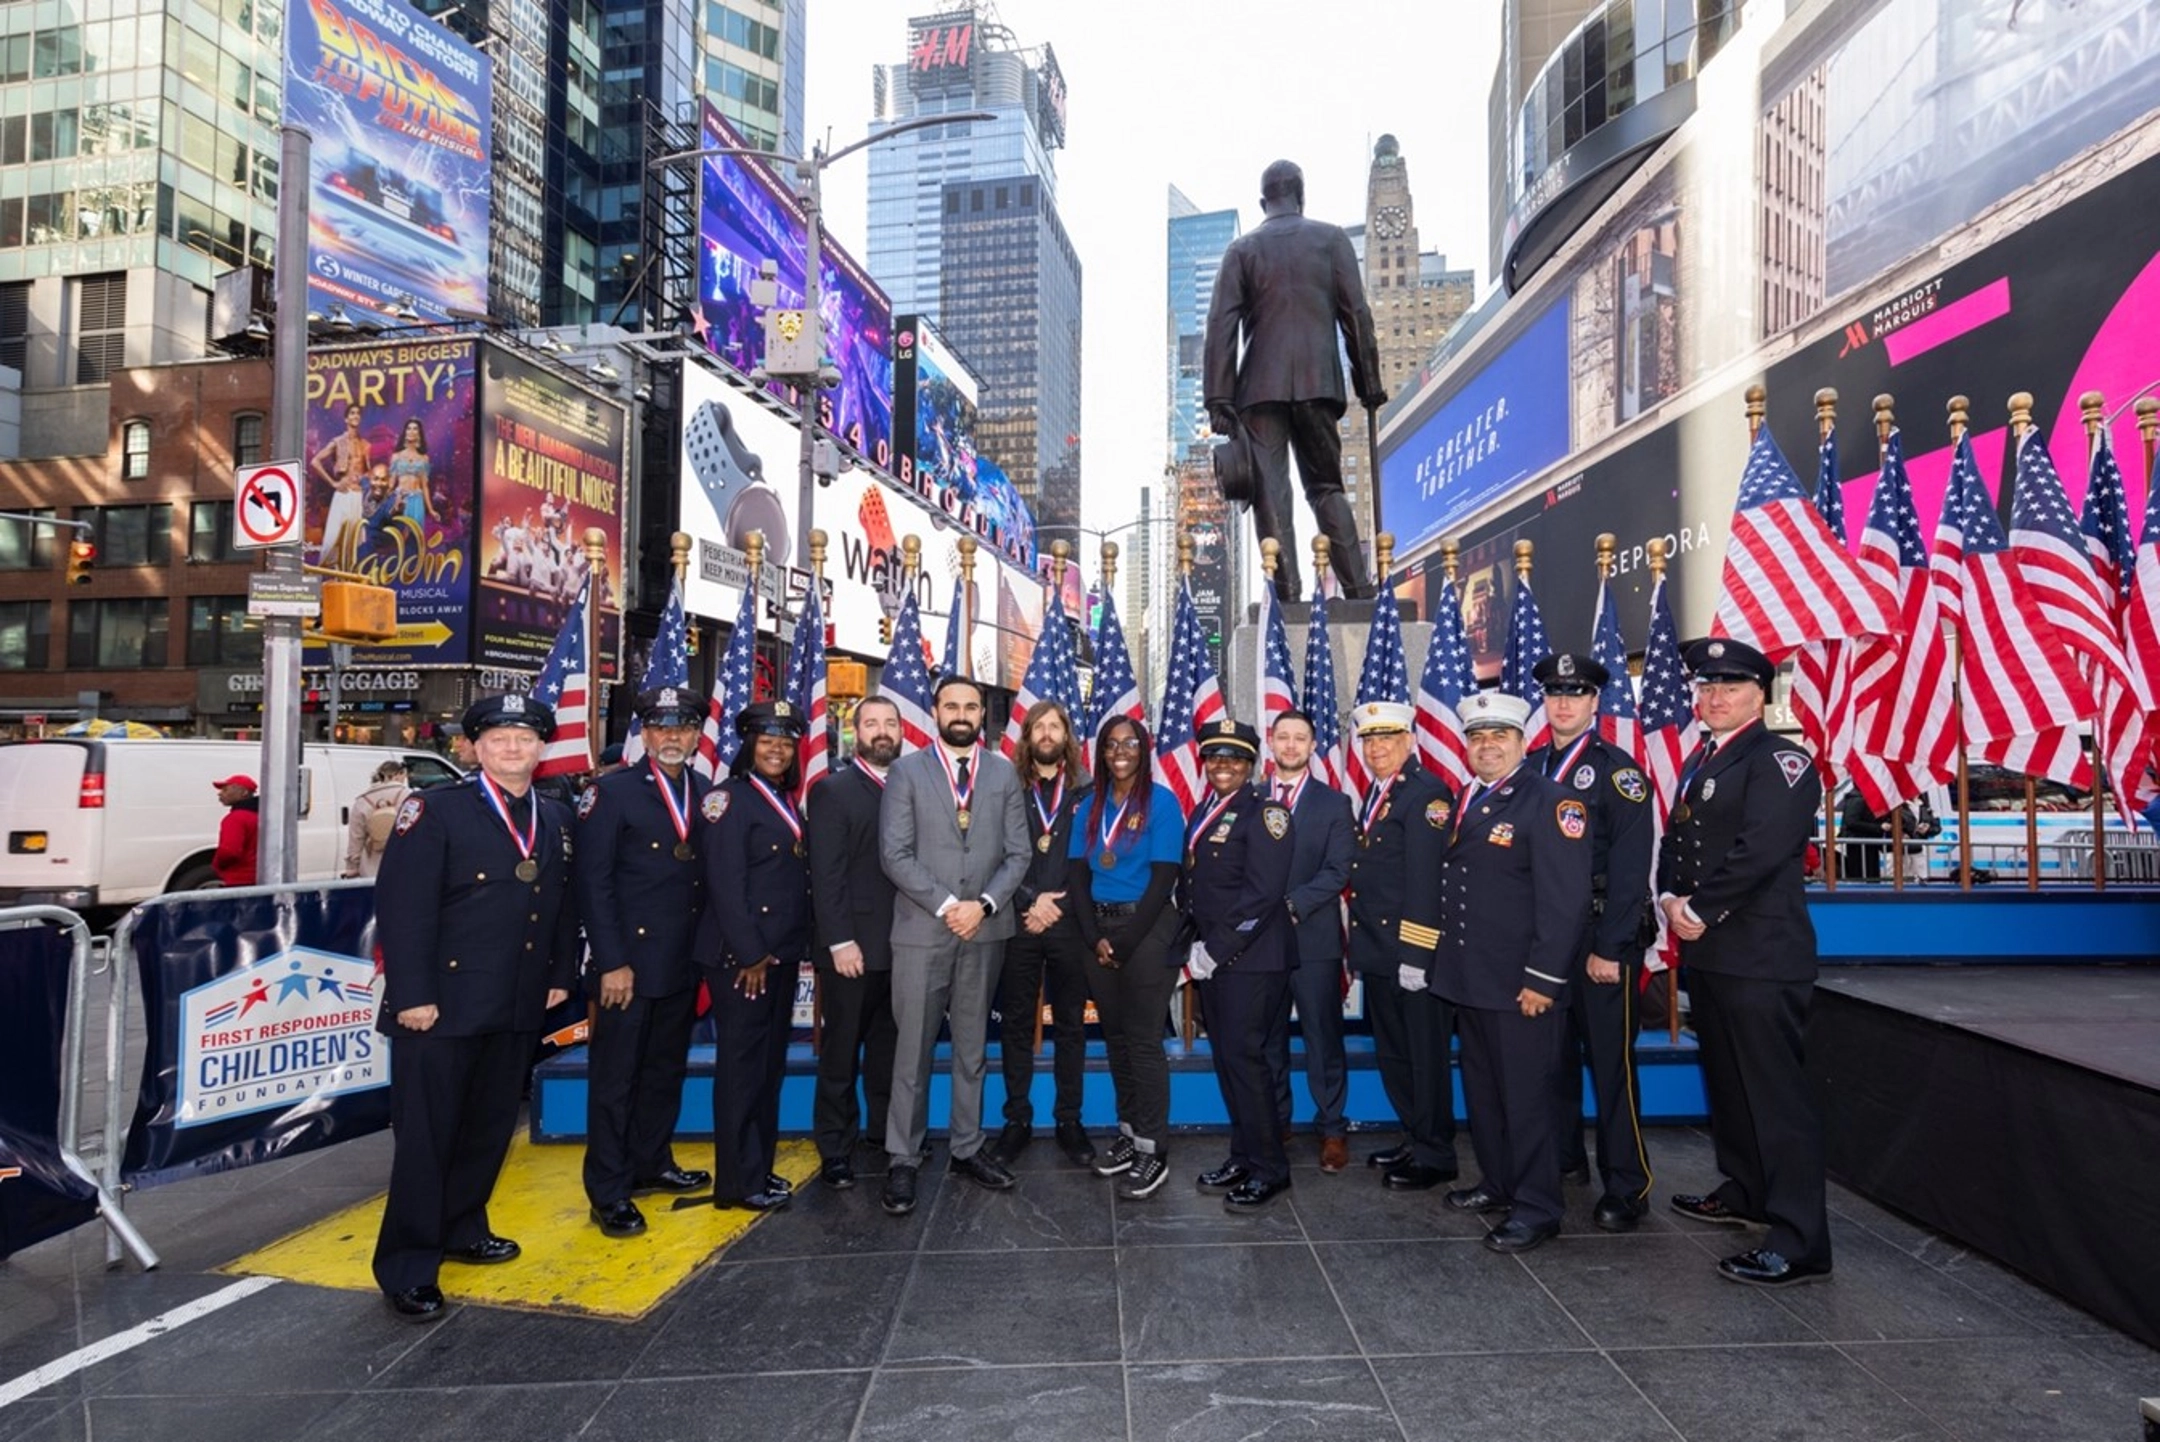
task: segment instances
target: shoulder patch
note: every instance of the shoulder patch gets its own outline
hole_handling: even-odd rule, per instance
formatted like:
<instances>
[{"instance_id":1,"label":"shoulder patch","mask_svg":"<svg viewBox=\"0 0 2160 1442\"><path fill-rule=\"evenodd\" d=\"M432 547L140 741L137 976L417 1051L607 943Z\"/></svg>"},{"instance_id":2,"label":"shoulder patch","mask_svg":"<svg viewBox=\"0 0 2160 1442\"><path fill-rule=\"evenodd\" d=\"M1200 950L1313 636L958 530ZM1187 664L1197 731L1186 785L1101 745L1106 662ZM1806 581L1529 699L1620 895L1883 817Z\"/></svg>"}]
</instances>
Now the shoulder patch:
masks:
<instances>
[{"instance_id":1,"label":"shoulder patch","mask_svg":"<svg viewBox=\"0 0 2160 1442\"><path fill-rule=\"evenodd\" d=\"M706 795L701 804L701 810L705 819L710 822L717 822L723 817L729 807L730 795L726 790L716 787Z\"/></svg>"},{"instance_id":2,"label":"shoulder patch","mask_svg":"<svg viewBox=\"0 0 2160 1442\"><path fill-rule=\"evenodd\" d=\"M1573 799L1567 799L1559 802L1556 808L1556 819L1560 832L1569 839L1580 840L1587 834L1588 826L1587 810L1581 801Z\"/></svg>"},{"instance_id":3,"label":"shoulder patch","mask_svg":"<svg viewBox=\"0 0 2160 1442\"><path fill-rule=\"evenodd\" d=\"M1624 798L1633 803L1642 803L1647 797L1646 779L1642 771L1633 767L1623 767L1615 770L1610 776L1614 787Z\"/></svg>"},{"instance_id":4,"label":"shoulder patch","mask_svg":"<svg viewBox=\"0 0 2160 1442\"><path fill-rule=\"evenodd\" d=\"M1812 760L1804 753L1797 751L1780 750L1776 756L1777 763L1789 788L1797 786L1798 782L1812 767Z\"/></svg>"},{"instance_id":5,"label":"shoulder patch","mask_svg":"<svg viewBox=\"0 0 2160 1442\"><path fill-rule=\"evenodd\" d=\"M1452 803L1444 797L1427 802L1424 814L1428 825L1434 829L1445 829L1452 814Z\"/></svg>"},{"instance_id":6,"label":"shoulder patch","mask_svg":"<svg viewBox=\"0 0 2160 1442\"><path fill-rule=\"evenodd\" d=\"M599 789L596 785L589 787L579 795L576 808L579 819L587 818L596 807L599 796Z\"/></svg>"},{"instance_id":7,"label":"shoulder patch","mask_svg":"<svg viewBox=\"0 0 2160 1442\"><path fill-rule=\"evenodd\" d=\"M1589 790L1595 785L1596 771L1594 767L1586 763L1576 769L1571 778L1574 789L1582 791Z\"/></svg>"},{"instance_id":8,"label":"shoulder patch","mask_svg":"<svg viewBox=\"0 0 2160 1442\"><path fill-rule=\"evenodd\" d=\"M1264 805L1262 813L1263 823L1270 836L1277 841L1282 840L1288 833L1291 823L1291 814L1287 809L1278 803L1271 802Z\"/></svg>"},{"instance_id":9,"label":"shoulder patch","mask_svg":"<svg viewBox=\"0 0 2160 1442\"><path fill-rule=\"evenodd\" d=\"M425 804L418 792L408 796L400 805L394 823L394 829L399 834L407 833L421 818L425 809Z\"/></svg>"}]
</instances>

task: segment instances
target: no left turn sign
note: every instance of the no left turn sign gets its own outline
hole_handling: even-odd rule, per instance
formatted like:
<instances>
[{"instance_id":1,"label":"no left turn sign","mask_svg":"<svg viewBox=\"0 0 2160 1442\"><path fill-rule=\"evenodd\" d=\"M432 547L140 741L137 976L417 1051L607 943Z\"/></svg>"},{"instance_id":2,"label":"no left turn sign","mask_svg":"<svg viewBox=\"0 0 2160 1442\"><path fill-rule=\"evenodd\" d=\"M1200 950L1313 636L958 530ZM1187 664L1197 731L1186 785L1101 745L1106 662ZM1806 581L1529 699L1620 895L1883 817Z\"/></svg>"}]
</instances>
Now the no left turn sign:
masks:
<instances>
[{"instance_id":1,"label":"no left turn sign","mask_svg":"<svg viewBox=\"0 0 2160 1442\"><path fill-rule=\"evenodd\" d=\"M302 541L303 521L299 461L268 463L236 470L234 518L236 548L258 548Z\"/></svg>"}]
</instances>

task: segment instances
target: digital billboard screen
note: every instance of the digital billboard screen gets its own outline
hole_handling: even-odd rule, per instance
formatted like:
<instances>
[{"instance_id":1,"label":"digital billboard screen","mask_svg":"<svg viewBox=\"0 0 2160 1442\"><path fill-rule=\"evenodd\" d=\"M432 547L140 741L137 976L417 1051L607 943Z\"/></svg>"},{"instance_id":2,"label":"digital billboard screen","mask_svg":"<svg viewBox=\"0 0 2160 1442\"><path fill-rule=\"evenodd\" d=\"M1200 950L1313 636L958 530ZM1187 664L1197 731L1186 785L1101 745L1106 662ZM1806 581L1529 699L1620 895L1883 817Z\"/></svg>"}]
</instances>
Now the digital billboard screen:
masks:
<instances>
[{"instance_id":1,"label":"digital billboard screen","mask_svg":"<svg viewBox=\"0 0 2160 1442\"><path fill-rule=\"evenodd\" d=\"M489 295L491 64L481 52L401 0L309 0L287 12L284 120L310 131L308 263L311 307L322 311L335 302L362 316L399 313L408 297L421 322L448 322L452 311L486 313Z\"/></svg>"},{"instance_id":2,"label":"digital billboard screen","mask_svg":"<svg viewBox=\"0 0 2160 1442\"><path fill-rule=\"evenodd\" d=\"M750 289L764 260L775 262L780 308L802 308L805 296L806 226L799 204L762 162L744 156L707 156L701 164L699 307L706 345L720 361L746 374L760 364L765 346L758 308L751 302ZM890 471L893 461L893 365L890 303L864 270L827 233L821 238L820 301L829 352L841 376L838 388L819 391L819 425L877 468ZM745 146L745 141L708 101L703 106L703 143L706 148ZM793 406L798 402L793 389L774 381L772 392Z\"/></svg>"},{"instance_id":3,"label":"digital billboard screen","mask_svg":"<svg viewBox=\"0 0 2160 1442\"><path fill-rule=\"evenodd\" d=\"M978 389L974 378L922 317L904 315L895 324L895 377L896 417L902 442L892 471L900 486L1024 569L1037 564L1032 511L998 461L980 451L976 438Z\"/></svg>"}]
</instances>

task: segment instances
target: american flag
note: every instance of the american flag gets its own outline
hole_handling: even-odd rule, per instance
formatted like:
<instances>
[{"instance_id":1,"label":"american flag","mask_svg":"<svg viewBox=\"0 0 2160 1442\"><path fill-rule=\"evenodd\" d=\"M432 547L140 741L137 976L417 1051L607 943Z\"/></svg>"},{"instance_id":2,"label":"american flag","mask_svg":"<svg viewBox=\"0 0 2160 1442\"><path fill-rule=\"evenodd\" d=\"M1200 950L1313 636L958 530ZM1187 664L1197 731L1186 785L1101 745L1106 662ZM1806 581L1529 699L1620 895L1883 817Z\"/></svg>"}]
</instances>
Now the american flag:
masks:
<instances>
[{"instance_id":1,"label":"american flag","mask_svg":"<svg viewBox=\"0 0 2160 1442\"><path fill-rule=\"evenodd\" d=\"M545 745L535 774L540 777L578 774L593 769L590 724L592 681L588 659L588 623L591 583L589 575L566 614L531 694L554 710L556 726L554 737Z\"/></svg>"},{"instance_id":2,"label":"american flag","mask_svg":"<svg viewBox=\"0 0 2160 1442\"><path fill-rule=\"evenodd\" d=\"M1040 700L1054 700L1064 705L1068 716L1077 714L1080 702L1077 666L1070 630L1060 594L1053 589L1046 607L1044 620L1020 688L1014 700L1002 738L1002 753L1009 759L1019 753L1024 741L1022 729L1026 712Z\"/></svg>"},{"instance_id":3,"label":"american flag","mask_svg":"<svg viewBox=\"0 0 2160 1442\"><path fill-rule=\"evenodd\" d=\"M1181 584L1178 593L1165 692L1155 732L1157 765L1161 780L1176 794L1188 814L1204 792L1196 742L1199 732L1226 711L1214 667L1188 584Z\"/></svg>"},{"instance_id":4,"label":"american flag","mask_svg":"<svg viewBox=\"0 0 2160 1442\"><path fill-rule=\"evenodd\" d=\"M725 776L740 748L741 739L734 729L735 716L754 699L756 664L756 632L758 589L755 583L745 586L735 625L720 659L704 725L701 730L698 760L694 764L699 774L713 781Z\"/></svg>"},{"instance_id":5,"label":"american flag","mask_svg":"<svg viewBox=\"0 0 2160 1442\"><path fill-rule=\"evenodd\" d=\"M940 669L941 676L960 673L967 658L967 650L962 634L965 581L955 576L951 608L949 612Z\"/></svg>"},{"instance_id":6,"label":"american flag","mask_svg":"<svg viewBox=\"0 0 2160 1442\"><path fill-rule=\"evenodd\" d=\"M1670 811L1676 800L1683 763L1695 747L1697 727L1693 707L1693 695L1679 649L1676 628L1667 595L1667 578L1659 577L1652 595L1650 624L1645 648L1639 718L1642 726L1642 759L1654 793L1653 830L1657 845L1661 845ZM1645 959L1650 970L1663 970L1676 959L1660 908L1657 943Z\"/></svg>"},{"instance_id":7,"label":"american flag","mask_svg":"<svg viewBox=\"0 0 2160 1442\"><path fill-rule=\"evenodd\" d=\"M935 736L932 700L932 679L929 674L915 588L910 584L894 623L888 655L880 676L878 694L891 701L900 714L905 746L912 751L930 746Z\"/></svg>"},{"instance_id":8,"label":"american flag","mask_svg":"<svg viewBox=\"0 0 2160 1442\"><path fill-rule=\"evenodd\" d=\"M1593 627L1592 656L1609 674L1599 694L1598 711L1600 733L1605 740L1640 762L1642 758L1642 726L1629 674L1627 653L1618 618L1617 601L1611 592L1608 580L1601 578Z\"/></svg>"},{"instance_id":9,"label":"american flag","mask_svg":"<svg viewBox=\"0 0 2160 1442\"><path fill-rule=\"evenodd\" d=\"M1826 792L1834 789L1848 766L1852 744L1851 650L1840 636L1805 643L1794 655L1790 701L1803 738L1813 751ZM1823 436L1818 455L1818 475L1813 504L1831 538L1841 551L1846 543L1847 529L1833 432Z\"/></svg>"},{"instance_id":10,"label":"american flag","mask_svg":"<svg viewBox=\"0 0 2160 1442\"><path fill-rule=\"evenodd\" d=\"M1353 697L1353 707L1375 701L1407 704L1411 700L1398 602L1392 587L1383 580L1378 589L1357 688ZM1371 781L1358 746L1348 746L1345 766L1346 788L1354 795L1363 795Z\"/></svg>"},{"instance_id":11,"label":"american flag","mask_svg":"<svg viewBox=\"0 0 2160 1442\"><path fill-rule=\"evenodd\" d=\"M1303 685L1307 713L1311 716L1315 735L1311 765L1325 783L1340 790L1345 784L1346 770L1331 640L1327 618L1327 577L1316 580L1307 639ZM2160 576L2160 562L2156 562L2155 573Z\"/></svg>"},{"instance_id":12,"label":"american flag","mask_svg":"<svg viewBox=\"0 0 2160 1442\"><path fill-rule=\"evenodd\" d=\"M1528 576L1518 576L1511 613L1509 633L1503 653L1501 690L1527 702L1532 710L1525 727L1525 749L1535 749L1549 740L1549 728L1544 709L1542 688L1534 678L1534 666L1551 652L1549 638Z\"/></svg>"},{"instance_id":13,"label":"american flag","mask_svg":"<svg viewBox=\"0 0 2160 1442\"><path fill-rule=\"evenodd\" d=\"M2103 497L2100 508L2114 510L2120 539L2107 541L2113 552L2105 567L2096 563L2037 427L2027 432L2019 448L2016 488L2012 506L2011 554L2084 679L2081 712L2092 723L2096 749L2126 819L2136 815L2131 799L2139 787L2149 746L2140 688L2124 649L2120 623L2121 599L2117 578L2129 556L2127 506L2117 473L2112 502Z\"/></svg>"},{"instance_id":14,"label":"american flag","mask_svg":"<svg viewBox=\"0 0 2160 1442\"><path fill-rule=\"evenodd\" d=\"M1444 577L1436 600L1433 630L1416 693L1414 722L1420 763L1427 771L1459 789L1471 775L1459 709L1463 697L1477 689L1469 650L1463 631L1459 593L1454 579Z\"/></svg>"},{"instance_id":15,"label":"american flag","mask_svg":"<svg viewBox=\"0 0 2160 1442\"><path fill-rule=\"evenodd\" d=\"M2023 773L2045 776L2081 788L2091 780L2077 728L2090 691L2020 566L2013 564L2008 542L1978 469L1968 435L1958 442L1930 559L1940 581L1949 578L1940 603L1956 617L1961 655L1961 720L1965 745L1976 757Z\"/></svg>"},{"instance_id":16,"label":"american flag","mask_svg":"<svg viewBox=\"0 0 2160 1442\"><path fill-rule=\"evenodd\" d=\"M810 787L830 769L833 755L827 692L827 673L821 583L813 576L793 635L784 692L786 699L807 717L806 736L799 753L802 785L797 799L806 797Z\"/></svg>"},{"instance_id":17,"label":"american flag","mask_svg":"<svg viewBox=\"0 0 2160 1442\"><path fill-rule=\"evenodd\" d=\"M687 688L689 684L687 637L688 631L680 581L672 583L668 600L663 609L655 640L641 685L643 691L666 687ZM645 755L641 716L633 714L624 744L623 757L626 764L636 765Z\"/></svg>"},{"instance_id":18,"label":"american flag","mask_svg":"<svg viewBox=\"0 0 2160 1442\"><path fill-rule=\"evenodd\" d=\"M1886 449L1860 545L1859 561L1898 601L1901 638L1861 637L1853 644L1850 686L1855 699L1850 770L1872 812L1881 817L1955 775L1956 745L1952 657L1902 455L1902 436L1893 430Z\"/></svg>"},{"instance_id":19,"label":"american flag","mask_svg":"<svg viewBox=\"0 0 2160 1442\"><path fill-rule=\"evenodd\" d=\"M1795 473L1764 426L1744 469L1728 542L1712 634L1737 638L1754 646L1775 664L1809 641L1866 634L1893 635L1895 601L1863 573L1841 539L1832 536L1819 511L1809 502Z\"/></svg>"},{"instance_id":20,"label":"american flag","mask_svg":"<svg viewBox=\"0 0 2160 1442\"><path fill-rule=\"evenodd\" d=\"M1298 706L1298 694L1281 606L1272 584L1262 586L1263 624L1263 662L1259 725L1263 733L1269 730L1277 716Z\"/></svg>"},{"instance_id":21,"label":"american flag","mask_svg":"<svg viewBox=\"0 0 2160 1442\"><path fill-rule=\"evenodd\" d=\"M2124 625L2126 649L2134 672L2148 688L2148 694L2160 699L2160 505L2156 505L2149 485L2143 527L2134 558ZM2152 786L2141 777L2135 800L2148 800ZM2104 429L2100 441L2111 466L2114 458Z\"/></svg>"},{"instance_id":22,"label":"american flag","mask_svg":"<svg viewBox=\"0 0 2160 1442\"><path fill-rule=\"evenodd\" d=\"M2155 739L2150 729L2156 674L2138 650L2130 618L2141 602L2137 594L2138 549L2131 539L2126 488L2104 426L2096 434L2081 525L2090 554L2106 588L2112 592L2116 630L2122 641L2129 684L2111 684L2102 695L2101 724L2108 771L2122 815L2131 823L2152 789L2146 778Z\"/></svg>"},{"instance_id":23,"label":"american flag","mask_svg":"<svg viewBox=\"0 0 2160 1442\"><path fill-rule=\"evenodd\" d=\"M1095 669L1085 725L1084 750L1088 765L1093 766L1095 738L1109 718L1121 715L1144 721L1144 706L1112 595L1104 591L1101 616L1095 639Z\"/></svg>"}]
</instances>

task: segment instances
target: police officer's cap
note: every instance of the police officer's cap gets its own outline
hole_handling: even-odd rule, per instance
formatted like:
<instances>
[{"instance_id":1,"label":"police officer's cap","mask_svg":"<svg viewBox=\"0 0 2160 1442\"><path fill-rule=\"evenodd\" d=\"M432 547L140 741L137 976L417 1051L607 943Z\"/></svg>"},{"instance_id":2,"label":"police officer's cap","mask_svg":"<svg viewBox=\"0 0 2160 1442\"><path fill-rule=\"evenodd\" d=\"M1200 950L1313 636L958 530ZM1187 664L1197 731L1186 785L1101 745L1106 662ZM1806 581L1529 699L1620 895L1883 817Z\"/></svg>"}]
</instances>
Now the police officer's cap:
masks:
<instances>
[{"instance_id":1,"label":"police officer's cap","mask_svg":"<svg viewBox=\"0 0 2160 1442\"><path fill-rule=\"evenodd\" d=\"M486 729L504 726L520 726L531 730L544 742L552 740L556 729L555 715L547 704L527 695L511 693L481 698L468 707L461 720L462 735L476 741Z\"/></svg>"},{"instance_id":2,"label":"police officer's cap","mask_svg":"<svg viewBox=\"0 0 2160 1442\"><path fill-rule=\"evenodd\" d=\"M1760 651L1745 642L1729 637L1710 637L1691 642L1683 648L1683 661L1695 681L1754 681L1767 695L1772 687L1775 667Z\"/></svg>"},{"instance_id":3,"label":"police officer's cap","mask_svg":"<svg viewBox=\"0 0 2160 1442\"><path fill-rule=\"evenodd\" d=\"M1382 702L1366 702L1355 707L1352 714L1353 725L1359 737L1409 732L1413 728L1414 709L1406 703Z\"/></svg>"},{"instance_id":4,"label":"police officer's cap","mask_svg":"<svg viewBox=\"0 0 2160 1442\"><path fill-rule=\"evenodd\" d=\"M1201 732L1199 754L1203 760L1220 757L1256 762L1259 754L1259 739L1257 730L1245 723L1225 718L1208 724Z\"/></svg>"},{"instance_id":5,"label":"police officer's cap","mask_svg":"<svg viewBox=\"0 0 2160 1442\"><path fill-rule=\"evenodd\" d=\"M765 701L746 706L737 716L735 726L738 734L745 737L772 735L799 739L807 733L807 721L801 709L785 701Z\"/></svg>"},{"instance_id":6,"label":"police officer's cap","mask_svg":"<svg viewBox=\"0 0 2160 1442\"><path fill-rule=\"evenodd\" d=\"M1576 653L1556 653L1547 655L1533 668L1533 676L1545 694L1561 696L1584 696L1597 694L1611 677L1608 669L1592 657Z\"/></svg>"},{"instance_id":7,"label":"police officer's cap","mask_svg":"<svg viewBox=\"0 0 2160 1442\"><path fill-rule=\"evenodd\" d=\"M1526 728L1531 708L1525 700L1498 690L1482 690L1466 696L1460 704L1459 714L1466 733L1484 729L1512 729L1522 733Z\"/></svg>"},{"instance_id":8,"label":"police officer's cap","mask_svg":"<svg viewBox=\"0 0 2160 1442\"><path fill-rule=\"evenodd\" d=\"M637 698L637 710L643 724L650 727L699 726L705 718L706 707L695 694L685 687L665 686L642 691Z\"/></svg>"}]
</instances>

